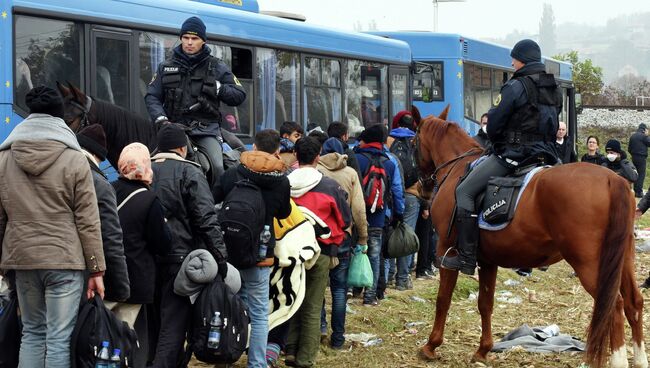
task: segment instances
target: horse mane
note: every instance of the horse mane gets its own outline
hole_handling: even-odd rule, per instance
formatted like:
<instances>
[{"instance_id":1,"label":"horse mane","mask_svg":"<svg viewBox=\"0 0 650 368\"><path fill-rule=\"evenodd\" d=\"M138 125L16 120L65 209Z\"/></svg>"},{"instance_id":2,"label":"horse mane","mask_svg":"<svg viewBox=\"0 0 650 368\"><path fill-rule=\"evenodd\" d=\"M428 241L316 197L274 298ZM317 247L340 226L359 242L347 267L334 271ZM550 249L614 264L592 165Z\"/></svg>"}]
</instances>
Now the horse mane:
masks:
<instances>
[{"instance_id":1,"label":"horse mane","mask_svg":"<svg viewBox=\"0 0 650 368\"><path fill-rule=\"evenodd\" d=\"M454 144L449 146L454 150L454 154L460 154L472 148L482 148L478 142L468 135L469 134L456 123L447 121L431 115L423 119L420 125L420 129L423 135L430 137L436 142L445 142L444 136L453 136L453 140Z\"/></svg>"},{"instance_id":2,"label":"horse mane","mask_svg":"<svg viewBox=\"0 0 650 368\"><path fill-rule=\"evenodd\" d=\"M139 142L145 144L151 150L155 148L156 142L156 129L153 123L148 119L144 118L140 115L113 104L93 99L93 104L97 121L104 129L107 137L108 149L108 160L115 166L122 150L127 145L134 142Z\"/></svg>"}]
</instances>

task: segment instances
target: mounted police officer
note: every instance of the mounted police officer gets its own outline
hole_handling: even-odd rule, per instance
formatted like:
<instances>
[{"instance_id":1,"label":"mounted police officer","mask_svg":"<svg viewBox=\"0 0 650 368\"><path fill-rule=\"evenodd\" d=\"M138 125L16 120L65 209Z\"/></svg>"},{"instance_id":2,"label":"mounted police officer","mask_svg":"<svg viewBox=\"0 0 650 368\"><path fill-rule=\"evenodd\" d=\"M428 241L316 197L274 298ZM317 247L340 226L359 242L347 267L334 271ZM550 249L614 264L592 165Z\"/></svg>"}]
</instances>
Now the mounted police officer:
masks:
<instances>
[{"instance_id":1,"label":"mounted police officer","mask_svg":"<svg viewBox=\"0 0 650 368\"><path fill-rule=\"evenodd\" d=\"M239 106L246 98L246 94L239 81L222 61L210 55L210 50L206 45L206 25L197 17L190 17L183 23L180 34L181 44L174 49L172 57L159 65L157 71L149 85L145 101L149 114L156 124L165 124L170 122L182 124L188 128L188 134L201 151L207 155L211 166L209 181L214 185L224 171L222 145L223 141L220 128L222 118L219 109L220 102L233 106Z\"/></svg>"},{"instance_id":2,"label":"mounted police officer","mask_svg":"<svg viewBox=\"0 0 650 368\"><path fill-rule=\"evenodd\" d=\"M470 275L474 274L479 235L476 197L485 190L487 182L491 176L506 176L517 168L535 163L553 164L558 161L554 146L555 138L558 127L558 116L561 110L561 94L553 75L545 72L545 66L541 61L541 50L537 43L526 38L516 44L510 54L515 72L512 78L503 85L494 107L488 111L487 135L493 144L493 153L471 171L466 178L456 189L457 210L456 221L458 240L457 246L458 256L444 257L441 264L444 268L457 270Z\"/></svg>"}]
</instances>

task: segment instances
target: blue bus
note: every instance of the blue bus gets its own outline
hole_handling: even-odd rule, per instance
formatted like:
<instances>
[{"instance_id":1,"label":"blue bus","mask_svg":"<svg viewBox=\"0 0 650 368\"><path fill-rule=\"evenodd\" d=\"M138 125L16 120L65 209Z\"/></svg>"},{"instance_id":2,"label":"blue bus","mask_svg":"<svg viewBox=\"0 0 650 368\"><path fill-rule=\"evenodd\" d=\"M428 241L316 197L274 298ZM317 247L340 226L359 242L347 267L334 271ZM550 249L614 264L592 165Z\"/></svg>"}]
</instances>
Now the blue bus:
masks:
<instances>
[{"instance_id":1,"label":"blue bus","mask_svg":"<svg viewBox=\"0 0 650 368\"><path fill-rule=\"evenodd\" d=\"M4 87L0 92L0 115L4 122L0 127L0 140L4 140L13 127L28 114L23 98L31 87L42 84L54 86L55 81L70 81L95 98L112 103L147 116L143 98L157 65L170 55L170 50L179 43L179 27L189 16L198 16L207 24L208 44L213 54L225 62L245 87L249 98L237 108L222 106L222 113L230 123L224 126L249 143L256 130L279 127L283 121L295 121L305 125L315 123L324 128L332 121L347 121L353 136L371 123L386 122L397 112L410 106L410 76L411 54L409 46L404 42L366 34L328 29L291 20L260 14L256 0L100 0L84 1L72 0L0 0L0 74Z\"/></svg>"},{"instance_id":2,"label":"blue bus","mask_svg":"<svg viewBox=\"0 0 650 368\"><path fill-rule=\"evenodd\" d=\"M499 95L501 86L512 76L514 70L511 65L510 48L453 34L445 34L426 32L371 32L392 39L403 40L410 45L413 57L412 95L413 103L420 111L423 116L440 113L447 105L451 105L449 120L459 123L471 134L475 134L479 128L480 116L491 108ZM575 138L577 129L575 94L572 78L572 66L568 63L544 57L547 72L554 74L561 87L563 95L563 110L559 120L566 122L570 136Z\"/></svg>"}]
</instances>

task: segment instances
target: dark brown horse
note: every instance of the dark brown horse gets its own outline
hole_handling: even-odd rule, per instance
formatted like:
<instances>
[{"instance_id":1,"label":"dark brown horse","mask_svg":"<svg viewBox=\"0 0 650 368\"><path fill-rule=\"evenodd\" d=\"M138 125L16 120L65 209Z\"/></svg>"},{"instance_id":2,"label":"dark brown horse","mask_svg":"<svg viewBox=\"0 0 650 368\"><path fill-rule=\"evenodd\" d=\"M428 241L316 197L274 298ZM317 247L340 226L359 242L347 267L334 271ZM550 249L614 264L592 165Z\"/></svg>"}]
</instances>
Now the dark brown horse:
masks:
<instances>
[{"instance_id":1,"label":"dark brown horse","mask_svg":"<svg viewBox=\"0 0 650 368\"><path fill-rule=\"evenodd\" d=\"M631 327L636 367L648 367L643 339L642 322L643 299L637 288L635 279L633 222L635 203L628 183L609 169L590 164L579 163L559 166L544 170L534 176L521 197L515 217L508 226L499 231L481 231L479 257L479 294L478 301L482 324L482 332L479 347L472 359L484 361L493 345L491 326L497 267L538 267L552 264L564 259L572 266L584 288L594 299L594 308L587 334L586 361L593 367L603 367L611 348L610 363L612 367L628 367L624 336L624 313ZM431 218L440 237L437 246L437 255L441 256L455 244L455 228L447 236L450 219L455 203L455 189L468 163L479 156L483 150L457 124L446 122L448 107L439 118L427 116L419 126L417 138L420 164L423 175L425 188L431 192L435 181L439 186L431 205ZM442 269L434 325L427 343L420 351L426 359L435 359L435 349L442 344L445 323L459 272Z\"/></svg>"}]
</instances>

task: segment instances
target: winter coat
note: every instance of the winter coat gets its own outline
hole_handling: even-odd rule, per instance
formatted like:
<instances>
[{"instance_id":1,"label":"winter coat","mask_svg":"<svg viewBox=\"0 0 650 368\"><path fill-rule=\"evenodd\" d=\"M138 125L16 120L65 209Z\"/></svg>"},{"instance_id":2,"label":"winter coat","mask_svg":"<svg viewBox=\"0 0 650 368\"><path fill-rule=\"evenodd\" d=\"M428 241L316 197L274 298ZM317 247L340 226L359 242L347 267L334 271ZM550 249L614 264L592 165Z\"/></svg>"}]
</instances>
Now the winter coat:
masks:
<instances>
[{"instance_id":1,"label":"winter coat","mask_svg":"<svg viewBox=\"0 0 650 368\"><path fill-rule=\"evenodd\" d=\"M351 215L350 208L346 200L347 195L343 188L333 179L326 177L316 169L312 167L302 167L289 174L288 178L291 185L291 196L297 205L307 208L327 224L332 234L326 239L319 238L317 239L321 248L321 254L328 256L337 256L338 251L337 247L342 244L345 234L345 229L349 227L351 223Z\"/></svg>"},{"instance_id":2,"label":"winter coat","mask_svg":"<svg viewBox=\"0 0 650 368\"><path fill-rule=\"evenodd\" d=\"M647 136L644 132L644 130L640 129L633 133L629 140L628 148L628 152L633 156L648 157L648 146L650 146L650 136Z\"/></svg>"},{"instance_id":3,"label":"winter coat","mask_svg":"<svg viewBox=\"0 0 650 368\"><path fill-rule=\"evenodd\" d=\"M133 195L122 207L118 212L122 228L124 249L131 287L131 294L127 302L133 304L146 304L153 303L154 297L156 271L155 256L170 254L171 234L165 220L162 206L155 193L140 181L121 178L111 184L115 190L118 207L130 195L135 191L141 189L147 189Z\"/></svg>"},{"instance_id":4,"label":"winter coat","mask_svg":"<svg viewBox=\"0 0 650 368\"><path fill-rule=\"evenodd\" d=\"M555 147L558 157L564 164L569 163L576 162L577 160L576 154L573 148L570 144L568 137L566 137L561 144L556 141L555 143Z\"/></svg>"},{"instance_id":5,"label":"winter coat","mask_svg":"<svg viewBox=\"0 0 650 368\"><path fill-rule=\"evenodd\" d=\"M42 269L87 270L93 274L106 269L102 247L100 222L92 176L85 157L80 151L74 135L61 119L44 114L30 114L12 133L0 147L0 193L0 242L2 246L0 253L0 270L19 269L27 270ZM26 137L25 140L15 140L11 137ZM52 131L53 127L58 127L59 133ZM43 131L38 130L42 124Z\"/></svg>"},{"instance_id":6,"label":"winter coat","mask_svg":"<svg viewBox=\"0 0 650 368\"><path fill-rule=\"evenodd\" d=\"M399 139L407 139L410 141L415 138L415 132L407 128L400 127L398 128L392 129L387 140L386 145L389 151L395 141ZM404 188L405 193L408 193L419 197L420 195L418 188L419 184L416 182L407 188ZM401 161L391 152L390 154L394 157L399 161L399 170L401 175L402 183L405 184L404 177L404 168ZM414 153L415 155L415 148Z\"/></svg>"},{"instance_id":7,"label":"winter coat","mask_svg":"<svg viewBox=\"0 0 650 368\"><path fill-rule=\"evenodd\" d=\"M358 236L358 244L366 245L368 236L367 231L367 222L364 199L360 182L357 174L355 170L347 166L347 155L343 155L333 152L320 157L317 169L326 176L335 180L347 192L347 203L351 210L353 220ZM352 236L352 226L346 230Z\"/></svg>"},{"instance_id":8,"label":"winter coat","mask_svg":"<svg viewBox=\"0 0 650 368\"><path fill-rule=\"evenodd\" d=\"M104 276L105 292L105 298L110 301L124 302L130 297L130 282L123 244L122 230L117 211L117 205L115 196L115 192L104 173L101 171L88 152L82 149L87 158L88 163L92 173L94 186L96 194L101 226L102 241L106 266L106 271Z\"/></svg>"},{"instance_id":9,"label":"winter coat","mask_svg":"<svg viewBox=\"0 0 650 368\"><path fill-rule=\"evenodd\" d=\"M390 159L384 162L384 168L388 176L392 203L392 208L388 210L387 206L371 214L367 207L366 214L369 228L383 228L385 223L386 211L395 212L399 216L403 216L404 210L404 191L396 157L392 159L390 154L384 151L383 145L378 148L373 143L355 147L355 153L359 162L361 172L364 173L368 170L369 160L364 154L377 155L382 155Z\"/></svg>"},{"instance_id":10,"label":"winter coat","mask_svg":"<svg viewBox=\"0 0 650 368\"><path fill-rule=\"evenodd\" d=\"M162 205L172 237L171 246L167 255L157 259L163 263L176 263L180 266L185 256L195 249L206 249L212 254L219 264L221 260L227 260L227 253L218 222L213 197L206 179L198 164L184 159L179 154L168 152L162 152L152 157L152 169L155 179L152 185L152 189L159 199Z\"/></svg>"},{"instance_id":11,"label":"winter coat","mask_svg":"<svg viewBox=\"0 0 650 368\"><path fill-rule=\"evenodd\" d=\"M586 162L595 164L600 165L602 164L605 158L602 154L598 153L592 156L587 153L582 156L581 161L582 162Z\"/></svg>"},{"instance_id":12,"label":"winter coat","mask_svg":"<svg viewBox=\"0 0 650 368\"><path fill-rule=\"evenodd\" d=\"M266 218L264 223L272 227L274 218L283 219L287 217L291 213L290 194L290 188L289 181L284 174L286 167L282 161L274 156L262 151L248 151L241 154L241 164L236 167L228 169L222 176L220 181L213 189L214 198L216 203L222 202L234 187L237 182L243 179L248 179L260 188L264 201ZM267 257L273 257L275 243L275 239L273 236L268 245Z\"/></svg>"},{"instance_id":13,"label":"winter coat","mask_svg":"<svg viewBox=\"0 0 650 368\"><path fill-rule=\"evenodd\" d=\"M630 161L626 159L626 154L622 151L620 160L615 161L611 162L605 159L601 165L610 169L617 173L619 175L631 182L635 182L639 176L635 167Z\"/></svg>"}]
</instances>

